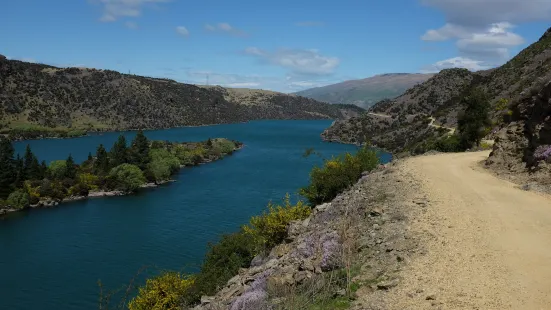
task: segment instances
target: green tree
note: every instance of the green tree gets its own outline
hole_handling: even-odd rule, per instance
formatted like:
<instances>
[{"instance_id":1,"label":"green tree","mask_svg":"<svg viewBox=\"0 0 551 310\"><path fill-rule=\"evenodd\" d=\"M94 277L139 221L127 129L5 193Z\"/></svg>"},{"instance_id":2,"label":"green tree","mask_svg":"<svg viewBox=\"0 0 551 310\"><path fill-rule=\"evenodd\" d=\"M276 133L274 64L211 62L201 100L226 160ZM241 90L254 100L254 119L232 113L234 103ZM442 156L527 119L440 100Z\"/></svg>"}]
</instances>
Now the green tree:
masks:
<instances>
[{"instance_id":1,"label":"green tree","mask_svg":"<svg viewBox=\"0 0 551 310\"><path fill-rule=\"evenodd\" d=\"M480 88L475 89L469 94L462 99L461 104L465 107L465 111L458 117L458 127L461 143L464 149L468 149L474 145L479 146L482 139L485 135L487 126L491 125L491 122L489 118L490 104L486 95Z\"/></svg>"},{"instance_id":2,"label":"green tree","mask_svg":"<svg viewBox=\"0 0 551 310\"><path fill-rule=\"evenodd\" d=\"M55 160L57 161L52 161L49 166L49 172L50 176L54 179L60 180L66 177L67 165L65 160Z\"/></svg>"},{"instance_id":3,"label":"green tree","mask_svg":"<svg viewBox=\"0 0 551 310\"><path fill-rule=\"evenodd\" d=\"M172 174L176 172L180 167L180 161L176 156L165 149L152 149L151 152L151 161L148 167L156 182L168 180Z\"/></svg>"},{"instance_id":4,"label":"green tree","mask_svg":"<svg viewBox=\"0 0 551 310\"><path fill-rule=\"evenodd\" d=\"M24 179L27 180L32 180L41 179L43 178L43 174L41 170L39 162L37 158L32 152L30 145L27 145L23 160L24 160Z\"/></svg>"},{"instance_id":5,"label":"green tree","mask_svg":"<svg viewBox=\"0 0 551 310\"><path fill-rule=\"evenodd\" d=\"M126 139L123 135L120 135L118 139L113 146L111 150L109 155L110 159L110 166L112 167L116 167L122 164L127 163L128 163L128 151Z\"/></svg>"},{"instance_id":6,"label":"green tree","mask_svg":"<svg viewBox=\"0 0 551 310\"><path fill-rule=\"evenodd\" d=\"M94 163L94 170L95 174L102 175L108 173L109 169L109 159L108 154L106 150L103 145L104 144L100 144L97 149L96 152L96 159Z\"/></svg>"},{"instance_id":7,"label":"green tree","mask_svg":"<svg viewBox=\"0 0 551 310\"><path fill-rule=\"evenodd\" d=\"M130 163L137 165L140 169L145 170L150 160L149 151L150 153L150 145L149 141L141 129L137 134L133 141L132 140L131 147L129 152L130 158Z\"/></svg>"},{"instance_id":8,"label":"green tree","mask_svg":"<svg viewBox=\"0 0 551 310\"><path fill-rule=\"evenodd\" d=\"M15 161L15 173L16 177L15 182L14 184L16 188L22 187L23 183L25 180L25 170L23 157L22 159L19 154L18 154Z\"/></svg>"},{"instance_id":9,"label":"green tree","mask_svg":"<svg viewBox=\"0 0 551 310\"><path fill-rule=\"evenodd\" d=\"M48 176L48 167L46 163L47 162L43 160L40 165L40 167L42 178L47 178Z\"/></svg>"},{"instance_id":10,"label":"green tree","mask_svg":"<svg viewBox=\"0 0 551 310\"><path fill-rule=\"evenodd\" d=\"M16 168L14 158L14 149L10 141L4 137L0 136L0 198L5 198L9 195L12 190L12 187L16 177Z\"/></svg>"},{"instance_id":11,"label":"green tree","mask_svg":"<svg viewBox=\"0 0 551 310\"><path fill-rule=\"evenodd\" d=\"M110 170L109 177L112 178L116 183L116 188L125 192L133 192L146 182L143 172L137 166L130 164L122 164Z\"/></svg>"},{"instance_id":12,"label":"green tree","mask_svg":"<svg viewBox=\"0 0 551 310\"><path fill-rule=\"evenodd\" d=\"M7 203L12 207L16 209L22 209L28 206L30 201L30 198L28 194L23 190L20 189L15 191L10 194L7 200Z\"/></svg>"},{"instance_id":13,"label":"green tree","mask_svg":"<svg viewBox=\"0 0 551 310\"><path fill-rule=\"evenodd\" d=\"M71 154L70 154L66 161L65 162L66 166L65 177L68 178L73 179L76 177L77 167Z\"/></svg>"}]
</instances>

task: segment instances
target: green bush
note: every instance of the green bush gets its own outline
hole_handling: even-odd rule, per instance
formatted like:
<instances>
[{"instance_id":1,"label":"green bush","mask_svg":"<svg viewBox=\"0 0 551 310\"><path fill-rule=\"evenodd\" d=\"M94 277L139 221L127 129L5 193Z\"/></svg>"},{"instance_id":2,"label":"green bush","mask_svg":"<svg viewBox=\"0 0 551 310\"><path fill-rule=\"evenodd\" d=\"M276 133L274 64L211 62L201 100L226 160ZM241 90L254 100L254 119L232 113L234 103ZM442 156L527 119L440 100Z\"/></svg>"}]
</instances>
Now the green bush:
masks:
<instances>
[{"instance_id":1,"label":"green bush","mask_svg":"<svg viewBox=\"0 0 551 310\"><path fill-rule=\"evenodd\" d=\"M182 303L182 296L186 295L187 291L194 282L193 278L185 276L177 272L166 272L158 276L147 280L145 286L139 288L138 296L131 300L128 306L129 310L176 310L181 309Z\"/></svg>"},{"instance_id":2,"label":"green bush","mask_svg":"<svg viewBox=\"0 0 551 310\"><path fill-rule=\"evenodd\" d=\"M7 203L13 208L18 209L22 209L29 206L30 200L30 198L28 194L23 190L16 190L9 195L7 199Z\"/></svg>"},{"instance_id":3,"label":"green bush","mask_svg":"<svg viewBox=\"0 0 551 310\"><path fill-rule=\"evenodd\" d=\"M110 170L109 176L115 183L115 188L116 188L125 192L133 192L146 182L143 172L137 166L129 164L122 164Z\"/></svg>"},{"instance_id":4,"label":"green bush","mask_svg":"<svg viewBox=\"0 0 551 310\"><path fill-rule=\"evenodd\" d=\"M226 285L227 281L237 274L240 268L248 268L254 256L254 243L252 238L242 230L232 234L223 235L218 243L210 245L202 265L201 270L195 277L195 281L190 290L184 299L186 304L193 304L200 301L201 296L206 295L212 296L221 288Z\"/></svg>"},{"instance_id":5,"label":"green bush","mask_svg":"<svg viewBox=\"0 0 551 310\"><path fill-rule=\"evenodd\" d=\"M290 222L297 220L302 220L308 217L311 213L311 208L300 201L295 205L291 205L289 193L287 194L284 200L283 206L279 205L275 205L270 202L268 205L268 210L261 215L252 217L249 224L243 227L244 232L251 236L254 242L256 249L255 248L256 253L270 249L284 241L287 236L287 229Z\"/></svg>"},{"instance_id":6,"label":"green bush","mask_svg":"<svg viewBox=\"0 0 551 310\"><path fill-rule=\"evenodd\" d=\"M354 155L347 153L343 156L330 159L325 161L322 167L314 167L310 174L310 184L306 187L300 189L299 193L307 199L312 207L313 206L330 201L357 181L361 176L362 172L366 171L370 171L377 167L379 160L376 152L365 147L363 147Z\"/></svg>"}]
</instances>

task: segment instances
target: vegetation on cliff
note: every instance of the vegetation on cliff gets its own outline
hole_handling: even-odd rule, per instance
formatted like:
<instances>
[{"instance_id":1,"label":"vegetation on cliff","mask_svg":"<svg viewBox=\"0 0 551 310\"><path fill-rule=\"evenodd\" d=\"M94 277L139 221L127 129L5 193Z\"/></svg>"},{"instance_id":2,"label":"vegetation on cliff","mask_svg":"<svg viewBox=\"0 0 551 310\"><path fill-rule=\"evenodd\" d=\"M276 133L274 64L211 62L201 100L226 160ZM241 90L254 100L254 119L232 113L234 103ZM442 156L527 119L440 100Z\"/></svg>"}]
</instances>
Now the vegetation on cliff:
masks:
<instances>
[{"instance_id":1,"label":"vegetation on cliff","mask_svg":"<svg viewBox=\"0 0 551 310\"><path fill-rule=\"evenodd\" d=\"M172 274L169 278L166 273L154 278L156 285L150 279L144 287L139 289L138 296L133 299L130 304L130 309L144 309L148 307L152 309L179 309L183 306L192 306L200 302L203 296L211 296L224 287L229 280L238 274L241 268L249 268L257 260L267 256L274 247L284 242L288 236L289 226L294 222L304 220L310 216L313 208L299 201L295 204L291 202L288 194L281 205L269 203L266 211L261 215L252 217L249 224L245 225L237 232L222 236L218 243L210 245L199 273L188 277L180 273ZM346 154L340 157L326 160L321 168L314 168L310 185L301 191L308 193L313 198L308 198L313 207L321 196L324 201L331 200L350 187L360 178L363 171L371 171L379 165L376 152L363 147L355 154ZM172 296L179 293L177 305L166 306L166 295ZM180 284L186 281L185 290L179 290ZM169 291L157 289L158 287L170 287ZM322 196L313 193L323 192Z\"/></svg>"},{"instance_id":2,"label":"vegetation on cliff","mask_svg":"<svg viewBox=\"0 0 551 310\"><path fill-rule=\"evenodd\" d=\"M362 109L355 106L333 105L298 96L259 91L236 91L219 87L200 87L165 79L158 79L125 74L113 71L82 68L61 68L0 58L0 134L9 134L13 139L32 138L47 136L58 136L62 137L78 135L88 131L96 131L159 128L242 122L251 120L272 119L337 119L358 114Z\"/></svg>"},{"instance_id":3,"label":"vegetation on cliff","mask_svg":"<svg viewBox=\"0 0 551 310\"><path fill-rule=\"evenodd\" d=\"M120 136L108 153L103 145L98 146L95 156L89 154L88 159L78 166L70 154L66 160L55 160L48 165L43 160L41 164L28 145L23 157L14 157L14 148L8 139L0 137L0 208L22 209L32 205L38 206L55 204L67 198L76 197L87 197L92 192L118 191L122 194L134 192L148 182L158 184L166 181L183 166L193 165L218 159L241 147L241 143L224 139L210 139L203 142L177 143L161 141L149 141L140 130L129 146L124 136Z\"/></svg>"}]
</instances>

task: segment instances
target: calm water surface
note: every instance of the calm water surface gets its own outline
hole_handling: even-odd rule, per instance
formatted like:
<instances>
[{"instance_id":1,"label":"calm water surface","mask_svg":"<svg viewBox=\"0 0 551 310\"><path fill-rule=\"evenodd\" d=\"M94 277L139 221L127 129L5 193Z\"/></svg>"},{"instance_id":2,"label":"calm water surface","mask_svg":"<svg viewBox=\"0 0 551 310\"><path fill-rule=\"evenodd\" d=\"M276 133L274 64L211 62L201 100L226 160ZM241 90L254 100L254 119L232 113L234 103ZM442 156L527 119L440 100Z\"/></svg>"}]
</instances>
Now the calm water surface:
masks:
<instances>
[{"instance_id":1,"label":"calm water surface","mask_svg":"<svg viewBox=\"0 0 551 310\"><path fill-rule=\"evenodd\" d=\"M209 242L216 241L220 234L235 231L253 215L261 213L269 200L278 201L288 192L294 195L298 188L307 184L309 169L322 161L316 157L302 158L305 148L313 147L327 157L356 149L352 146L321 142L320 133L332 123L328 121L260 121L250 123L150 131L146 132L147 138L174 141L198 141L213 137L224 137L245 142L245 148L218 162L182 170L176 177L177 182L131 196L98 199L64 204L58 208L26 211L0 219L0 309L96 309L99 292L97 283L100 279L107 290L113 290L128 282L144 266L154 266L147 272L151 274L162 268L196 272ZM70 152L77 161L83 161L101 142L109 149L115 141L119 132L71 139L25 141L14 145L21 154L28 143L41 160L65 159ZM128 139L132 139L135 133L124 132Z\"/></svg>"}]
</instances>

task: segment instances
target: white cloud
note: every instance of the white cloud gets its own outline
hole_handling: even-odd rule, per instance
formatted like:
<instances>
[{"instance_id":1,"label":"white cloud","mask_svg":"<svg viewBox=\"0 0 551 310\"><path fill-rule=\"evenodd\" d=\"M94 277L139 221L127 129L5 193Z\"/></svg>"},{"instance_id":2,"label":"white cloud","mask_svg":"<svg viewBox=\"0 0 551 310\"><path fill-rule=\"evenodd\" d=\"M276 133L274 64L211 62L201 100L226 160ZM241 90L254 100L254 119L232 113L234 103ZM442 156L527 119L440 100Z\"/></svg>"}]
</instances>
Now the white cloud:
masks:
<instances>
[{"instance_id":1,"label":"white cloud","mask_svg":"<svg viewBox=\"0 0 551 310\"><path fill-rule=\"evenodd\" d=\"M237 28L236 28L228 23L223 22L225 23L219 23L215 25L211 24L205 24L204 29L210 32L214 32L223 33L236 36L246 36L247 34L246 32Z\"/></svg>"},{"instance_id":2,"label":"white cloud","mask_svg":"<svg viewBox=\"0 0 551 310\"><path fill-rule=\"evenodd\" d=\"M419 0L422 4L439 9L445 16L446 24L438 29L430 29L420 38L425 41L439 41L454 40L459 54L460 58L474 61L490 67L499 65L510 59L510 49L526 43L524 39L512 30L516 24L539 21L546 21L551 19L551 1L547 0ZM477 67L472 62L470 66Z\"/></svg>"},{"instance_id":3,"label":"white cloud","mask_svg":"<svg viewBox=\"0 0 551 310\"><path fill-rule=\"evenodd\" d=\"M176 32L180 35L186 37L188 37L190 34L189 30L185 27L183 26L180 26L176 27Z\"/></svg>"},{"instance_id":4,"label":"white cloud","mask_svg":"<svg viewBox=\"0 0 551 310\"><path fill-rule=\"evenodd\" d=\"M422 4L439 9L444 13L447 21L452 24L463 26L467 26L484 27L491 24L506 21L515 24L538 21L547 21L551 19L551 1L547 0L421 0Z\"/></svg>"},{"instance_id":5,"label":"white cloud","mask_svg":"<svg viewBox=\"0 0 551 310\"><path fill-rule=\"evenodd\" d=\"M303 21L295 24L296 26L303 27L320 27L324 26L324 23L319 21Z\"/></svg>"},{"instance_id":6,"label":"white cloud","mask_svg":"<svg viewBox=\"0 0 551 310\"><path fill-rule=\"evenodd\" d=\"M490 68L481 61L463 57L456 57L436 62L437 63L427 66L420 71L423 73L437 73L444 69L455 68L463 68L467 69L471 71L475 71L484 70Z\"/></svg>"},{"instance_id":7,"label":"white cloud","mask_svg":"<svg viewBox=\"0 0 551 310\"><path fill-rule=\"evenodd\" d=\"M104 22L112 22L122 17L137 17L141 15L144 6L151 5L156 5L156 4L169 2L172 0L89 0L90 2L102 4L103 8L103 12L100 20Z\"/></svg>"},{"instance_id":8,"label":"white cloud","mask_svg":"<svg viewBox=\"0 0 551 310\"><path fill-rule=\"evenodd\" d=\"M125 21L125 26L129 29L138 29L138 24L136 22L128 21L126 23Z\"/></svg>"},{"instance_id":9,"label":"white cloud","mask_svg":"<svg viewBox=\"0 0 551 310\"><path fill-rule=\"evenodd\" d=\"M255 57L267 63L289 69L295 74L314 75L332 75L340 63L340 58L322 55L317 50L287 49L281 49L274 52L267 51L254 47L245 48L245 54Z\"/></svg>"},{"instance_id":10,"label":"white cloud","mask_svg":"<svg viewBox=\"0 0 551 310\"><path fill-rule=\"evenodd\" d=\"M209 85L218 85L226 87L245 88L265 89L283 92L295 92L309 88L327 85L342 81L342 79L324 79L318 76L313 76L308 80L298 76L288 75L283 77L271 76L263 76L256 74L243 75L239 74L229 74L221 73L205 70L186 70L185 74L186 78L184 80L189 83L202 85L206 84L208 78Z\"/></svg>"}]
</instances>

